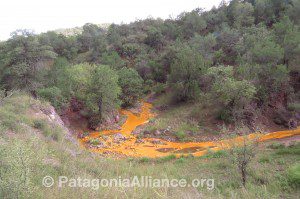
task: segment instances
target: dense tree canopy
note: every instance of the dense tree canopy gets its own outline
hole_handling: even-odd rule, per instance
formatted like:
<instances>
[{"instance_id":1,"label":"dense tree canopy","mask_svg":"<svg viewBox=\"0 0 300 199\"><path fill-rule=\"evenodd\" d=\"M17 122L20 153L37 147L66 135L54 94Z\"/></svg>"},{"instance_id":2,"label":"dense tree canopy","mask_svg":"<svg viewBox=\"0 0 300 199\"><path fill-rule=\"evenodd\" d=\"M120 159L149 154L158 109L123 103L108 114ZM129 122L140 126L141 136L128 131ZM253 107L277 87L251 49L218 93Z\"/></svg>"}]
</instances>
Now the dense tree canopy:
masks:
<instances>
[{"instance_id":1,"label":"dense tree canopy","mask_svg":"<svg viewBox=\"0 0 300 199\"><path fill-rule=\"evenodd\" d=\"M295 96L299 96L299 88L291 83L290 76L293 75L293 82L299 73L300 49L300 31L299 26L300 0L295 0L233 0L228 3L224 1L218 7L214 7L209 11L198 9L180 14L177 18L164 20L151 18L137 21L127 24L112 24L108 27L101 27L95 24L85 24L80 34L66 35L52 31L36 35L29 31L21 30L14 32L9 40L0 43L0 87L7 91L15 89L22 89L49 100L57 107L67 107L72 100L76 99L84 104L83 108L94 123L98 123L105 112L110 112L121 104L125 106L133 105L142 95L143 91L148 92L165 89L178 101L193 101L198 99L200 93L211 96L225 109L236 107L243 110L243 103L248 102L259 104L268 105L275 96L285 96L285 100L297 100Z\"/></svg>"}]
</instances>

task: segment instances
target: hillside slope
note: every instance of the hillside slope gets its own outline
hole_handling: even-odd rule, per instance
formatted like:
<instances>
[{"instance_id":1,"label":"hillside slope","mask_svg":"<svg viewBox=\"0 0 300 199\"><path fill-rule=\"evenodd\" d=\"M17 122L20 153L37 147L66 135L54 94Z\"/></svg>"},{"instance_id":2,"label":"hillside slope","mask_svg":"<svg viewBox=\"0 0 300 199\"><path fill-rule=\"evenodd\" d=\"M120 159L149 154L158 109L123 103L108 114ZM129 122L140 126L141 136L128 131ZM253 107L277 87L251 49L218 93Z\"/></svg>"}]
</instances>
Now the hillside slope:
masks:
<instances>
[{"instance_id":1,"label":"hillside slope","mask_svg":"<svg viewBox=\"0 0 300 199\"><path fill-rule=\"evenodd\" d=\"M228 197L239 198L274 198L283 197L296 198L299 193L295 186L300 185L297 175L292 173L299 160L299 144L286 147L276 144L259 147L256 158L252 161L247 189L241 188L239 176L226 151L221 151L217 153L210 153L203 157L184 157L177 159L172 156L156 159L143 158L139 159L114 159L104 158L97 154L91 153L80 147L65 127L52 107L46 103L33 99L27 95L20 93L15 93L10 97L2 99L0 104L0 198L68 198L72 197L93 198L111 198L115 197L122 198L194 198L198 197L213 198L224 198ZM204 187L192 188L194 187L174 188L167 187L157 188L99 187L73 188L66 185L58 189L56 181L60 176L67 176L68 178L107 179L122 177L123 178L131 178L135 176L150 176L154 178L185 179L189 180L205 178L214 180L215 189L209 190ZM51 188L43 187L42 182L44 176L52 176L55 180L55 184Z\"/></svg>"}]
</instances>

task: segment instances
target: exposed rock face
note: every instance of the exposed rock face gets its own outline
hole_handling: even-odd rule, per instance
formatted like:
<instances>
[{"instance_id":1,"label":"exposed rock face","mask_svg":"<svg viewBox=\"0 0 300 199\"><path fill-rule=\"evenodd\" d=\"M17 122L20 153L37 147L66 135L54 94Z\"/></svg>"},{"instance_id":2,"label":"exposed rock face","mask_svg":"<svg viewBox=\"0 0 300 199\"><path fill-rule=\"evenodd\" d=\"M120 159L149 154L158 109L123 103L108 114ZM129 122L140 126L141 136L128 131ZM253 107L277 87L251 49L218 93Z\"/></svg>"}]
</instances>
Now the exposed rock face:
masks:
<instances>
[{"instance_id":1,"label":"exposed rock face","mask_svg":"<svg viewBox=\"0 0 300 199\"><path fill-rule=\"evenodd\" d=\"M46 116L50 123L56 124L58 126L62 128L65 133L66 131L65 137L69 140L75 144L78 144L77 140L75 139L69 130L65 125L60 116L58 115L53 106L49 106L46 108L40 108L39 111L41 112L35 113L42 116L40 117L44 117Z\"/></svg>"}]
</instances>

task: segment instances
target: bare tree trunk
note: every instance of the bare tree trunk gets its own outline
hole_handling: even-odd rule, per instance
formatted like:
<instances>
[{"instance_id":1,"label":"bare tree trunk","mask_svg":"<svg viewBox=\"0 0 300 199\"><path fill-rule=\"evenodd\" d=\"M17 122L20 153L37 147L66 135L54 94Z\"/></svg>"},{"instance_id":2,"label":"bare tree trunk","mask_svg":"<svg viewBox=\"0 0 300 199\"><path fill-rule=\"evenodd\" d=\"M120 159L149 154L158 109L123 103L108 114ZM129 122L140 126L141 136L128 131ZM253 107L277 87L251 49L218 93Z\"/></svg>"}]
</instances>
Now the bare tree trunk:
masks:
<instances>
[{"instance_id":1,"label":"bare tree trunk","mask_svg":"<svg viewBox=\"0 0 300 199\"><path fill-rule=\"evenodd\" d=\"M242 166L241 170L242 178L242 183L245 188L246 182L246 170L245 166Z\"/></svg>"}]
</instances>

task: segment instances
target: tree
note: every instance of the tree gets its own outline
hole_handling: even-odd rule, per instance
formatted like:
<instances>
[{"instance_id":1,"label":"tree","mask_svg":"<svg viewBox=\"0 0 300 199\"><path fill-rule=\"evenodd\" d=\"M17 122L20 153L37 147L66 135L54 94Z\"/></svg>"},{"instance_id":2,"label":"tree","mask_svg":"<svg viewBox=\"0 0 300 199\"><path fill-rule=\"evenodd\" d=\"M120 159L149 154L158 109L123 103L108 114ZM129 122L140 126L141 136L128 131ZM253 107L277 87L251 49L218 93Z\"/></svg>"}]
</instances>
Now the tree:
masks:
<instances>
[{"instance_id":1,"label":"tree","mask_svg":"<svg viewBox=\"0 0 300 199\"><path fill-rule=\"evenodd\" d=\"M229 8L231 12L233 22L233 26L236 28L246 27L250 26L254 24L254 18L253 13L254 15L254 10L253 5L247 2L238 2L234 0L230 3Z\"/></svg>"},{"instance_id":2,"label":"tree","mask_svg":"<svg viewBox=\"0 0 300 199\"><path fill-rule=\"evenodd\" d=\"M300 57L300 31L298 27L294 27L293 29L286 34L283 41L284 53L284 57L285 63L287 66L294 65L297 67L297 61L299 61Z\"/></svg>"},{"instance_id":3,"label":"tree","mask_svg":"<svg viewBox=\"0 0 300 199\"><path fill-rule=\"evenodd\" d=\"M185 38L189 38L193 36L196 33L201 34L205 29L207 25L206 22L202 16L200 15L202 11L201 9L196 9L191 12L187 13L184 13L179 16L181 23L182 23L183 31Z\"/></svg>"},{"instance_id":4,"label":"tree","mask_svg":"<svg viewBox=\"0 0 300 199\"><path fill-rule=\"evenodd\" d=\"M24 90L32 92L34 94L37 88L41 86L41 69L44 69L46 66L44 61L53 60L56 56L56 54L51 46L44 45L39 43L38 39L32 32L25 30L18 30L12 33L12 37L6 43L2 53L6 54L2 61L4 62L2 82L7 90L14 88L24 89Z\"/></svg>"},{"instance_id":5,"label":"tree","mask_svg":"<svg viewBox=\"0 0 300 199\"><path fill-rule=\"evenodd\" d=\"M99 63L99 59L102 54L106 51L106 40L105 31L101 28L94 24L88 24L90 23L83 25L83 31L79 38L78 37L79 42L81 45L80 51L83 52L89 52L88 57L86 61L90 62L91 63Z\"/></svg>"},{"instance_id":6,"label":"tree","mask_svg":"<svg viewBox=\"0 0 300 199\"><path fill-rule=\"evenodd\" d=\"M134 105L138 99L142 96L143 90L143 80L139 75L136 70L135 70L131 68L122 68L122 69L118 71L119 79L119 86L121 87L122 91L120 97L120 98L122 102L122 106L125 107Z\"/></svg>"},{"instance_id":7,"label":"tree","mask_svg":"<svg viewBox=\"0 0 300 199\"><path fill-rule=\"evenodd\" d=\"M242 79L252 82L255 86L257 90L257 94L256 96L260 101L264 103L268 103L270 99L269 97L273 94L280 93L278 92L286 93L290 92L289 86L288 81L289 83L289 71L285 65L277 65L267 64L263 65L253 64L243 64L238 66L237 71L238 76Z\"/></svg>"},{"instance_id":8,"label":"tree","mask_svg":"<svg viewBox=\"0 0 300 199\"><path fill-rule=\"evenodd\" d=\"M241 136L242 134L241 140L242 141L233 139L229 144L229 150L230 156L229 156L232 162L236 167L238 171L239 175L240 174L243 187L246 187L248 172L251 161L252 161L256 154L256 150L258 142L258 136L251 140L245 133L242 133L246 130L245 129L241 129L237 131L237 135Z\"/></svg>"},{"instance_id":9,"label":"tree","mask_svg":"<svg viewBox=\"0 0 300 199\"><path fill-rule=\"evenodd\" d=\"M255 44L253 48L251 50L252 56L252 60L254 63L263 64L277 64L281 61L283 60L284 55L284 51L280 46L270 39L255 43Z\"/></svg>"},{"instance_id":10,"label":"tree","mask_svg":"<svg viewBox=\"0 0 300 199\"><path fill-rule=\"evenodd\" d=\"M101 60L101 64L105 65L109 65L110 66L114 69L119 69L123 68L126 64L126 62L121 58L117 52L113 51L111 52L106 52L102 54Z\"/></svg>"},{"instance_id":11,"label":"tree","mask_svg":"<svg viewBox=\"0 0 300 199\"><path fill-rule=\"evenodd\" d=\"M293 27L293 25L289 18L286 15L282 20L278 22L273 25L273 29L275 34L276 42L281 45L283 45L284 39L287 34L292 31Z\"/></svg>"},{"instance_id":12,"label":"tree","mask_svg":"<svg viewBox=\"0 0 300 199\"><path fill-rule=\"evenodd\" d=\"M213 34L209 34L205 36L195 35L190 41L190 45L198 51L199 51L204 58L208 61L212 62L213 60L214 53L217 43L216 38Z\"/></svg>"},{"instance_id":13,"label":"tree","mask_svg":"<svg viewBox=\"0 0 300 199\"><path fill-rule=\"evenodd\" d=\"M214 100L219 101L222 105L224 109L230 112L230 115L234 115L236 121L243 116L243 111L237 111L239 110L243 110L246 104L248 104L254 97L256 93L256 89L254 85L250 82L246 80L238 80L233 77L234 72L232 66L219 66L217 67L212 67L208 69L208 73L213 79L212 88L211 92Z\"/></svg>"},{"instance_id":14,"label":"tree","mask_svg":"<svg viewBox=\"0 0 300 199\"><path fill-rule=\"evenodd\" d=\"M76 57L78 49L76 38L73 36L69 36L67 37L62 34L59 34L53 31L48 31L48 32L40 34L38 37L39 40L41 44L45 45L50 46L52 47L55 53L57 53L57 55L61 57L65 57L70 60L71 59Z\"/></svg>"},{"instance_id":15,"label":"tree","mask_svg":"<svg viewBox=\"0 0 300 199\"><path fill-rule=\"evenodd\" d=\"M146 36L144 43L152 47L153 48L157 49L157 50L161 48L163 44L163 36L160 30L155 28L151 27L149 31L148 29L147 38Z\"/></svg>"},{"instance_id":16,"label":"tree","mask_svg":"<svg viewBox=\"0 0 300 199\"><path fill-rule=\"evenodd\" d=\"M43 81L43 87L38 89L37 92L38 96L43 98L51 102L52 105L58 110L65 108L70 100L74 93L70 86L70 82L71 80L69 70L70 65L67 59L65 58L60 57L55 60L55 61L53 65L50 70L47 70L45 81Z\"/></svg>"},{"instance_id":17,"label":"tree","mask_svg":"<svg viewBox=\"0 0 300 199\"><path fill-rule=\"evenodd\" d=\"M168 20L165 20L163 25L162 25L160 29L161 29L162 35L165 35L163 36L170 40L175 40L180 37L182 36L182 30L180 26L174 21L170 19L166 19Z\"/></svg>"},{"instance_id":18,"label":"tree","mask_svg":"<svg viewBox=\"0 0 300 199\"><path fill-rule=\"evenodd\" d=\"M120 51L122 44L122 38L118 30L119 28L119 26L115 24L111 24L108 29L107 36L107 38L108 44L112 46L114 50L118 51L116 52Z\"/></svg>"},{"instance_id":19,"label":"tree","mask_svg":"<svg viewBox=\"0 0 300 199\"><path fill-rule=\"evenodd\" d=\"M108 66L104 65L99 66L86 64L78 64L68 68L68 74L70 74L70 78L69 87L71 91L76 98L84 103L86 110L86 115L89 119L89 123L91 128L96 128L98 124L102 121L104 115L109 113L119 106L119 100L118 100L121 90L118 84L118 77L117 73Z\"/></svg>"},{"instance_id":20,"label":"tree","mask_svg":"<svg viewBox=\"0 0 300 199\"><path fill-rule=\"evenodd\" d=\"M290 18L296 25L300 25L300 0L292 0L290 5L288 6L287 13Z\"/></svg>"},{"instance_id":21,"label":"tree","mask_svg":"<svg viewBox=\"0 0 300 199\"><path fill-rule=\"evenodd\" d=\"M171 72L169 77L168 82L172 90L174 95L178 101L192 100L196 99L200 92L200 88L199 81L201 77L207 69L207 65L201 55L189 47L183 46L181 50L177 53L176 58L171 66Z\"/></svg>"},{"instance_id":22,"label":"tree","mask_svg":"<svg viewBox=\"0 0 300 199\"><path fill-rule=\"evenodd\" d=\"M225 55L225 63L230 64L234 64L236 60L236 58L238 54L236 47L240 39L240 33L235 29L230 29L229 27L225 26L224 26L219 35L217 38L218 45L222 50Z\"/></svg>"}]
</instances>

